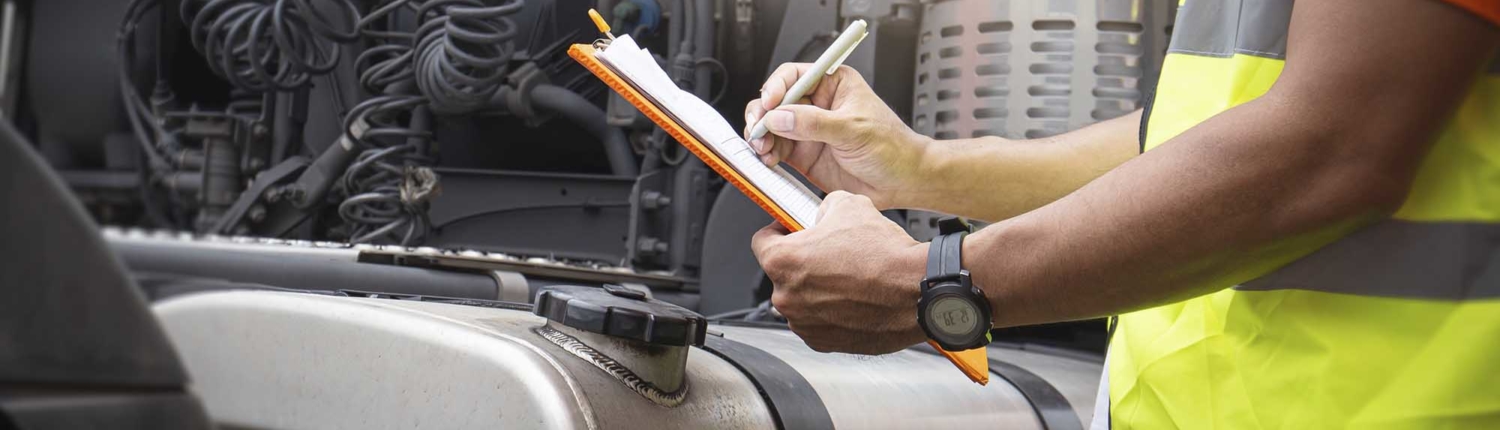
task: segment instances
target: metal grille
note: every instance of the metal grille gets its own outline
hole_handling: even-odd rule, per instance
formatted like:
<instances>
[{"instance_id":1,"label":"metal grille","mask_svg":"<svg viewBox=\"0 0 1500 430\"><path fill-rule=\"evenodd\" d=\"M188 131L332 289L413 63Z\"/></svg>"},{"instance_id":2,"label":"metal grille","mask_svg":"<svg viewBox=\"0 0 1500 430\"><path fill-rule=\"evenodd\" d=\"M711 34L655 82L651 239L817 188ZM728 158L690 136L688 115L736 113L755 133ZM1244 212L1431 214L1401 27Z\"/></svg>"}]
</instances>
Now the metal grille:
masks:
<instances>
[{"instance_id":1,"label":"metal grille","mask_svg":"<svg viewBox=\"0 0 1500 430\"><path fill-rule=\"evenodd\" d=\"M1167 33L1175 3L1169 0L1017 1L949 0L926 4L918 44L913 127L920 133L945 139L995 135L1010 138L1037 138L1059 134L1101 120L1123 115L1141 106L1143 81L1154 79L1167 43Z\"/></svg>"}]
</instances>

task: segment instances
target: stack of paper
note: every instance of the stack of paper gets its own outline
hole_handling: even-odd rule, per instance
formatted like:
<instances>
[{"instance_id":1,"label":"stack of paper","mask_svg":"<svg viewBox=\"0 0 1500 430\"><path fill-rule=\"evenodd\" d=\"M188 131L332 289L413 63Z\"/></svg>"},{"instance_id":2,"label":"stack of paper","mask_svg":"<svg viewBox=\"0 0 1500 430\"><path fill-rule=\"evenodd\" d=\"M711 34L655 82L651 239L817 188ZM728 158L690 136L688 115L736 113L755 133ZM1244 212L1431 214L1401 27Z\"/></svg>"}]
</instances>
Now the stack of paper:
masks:
<instances>
[{"instance_id":1,"label":"stack of paper","mask_svg":"<svg viewBox=\"0 0 1500 430\"><path fill-rule=\"evenodd\" d=\"M810 228L815 224L821 200L818 196L780 166L767 167L743 138L709 105L694 95L680 89L660 67L648 51L639 47L628 35L614 38L608 48L596 55L601 61L674 119L690 133L728 163L735 170L803 226Z\"/></svg>"}]
</instances>

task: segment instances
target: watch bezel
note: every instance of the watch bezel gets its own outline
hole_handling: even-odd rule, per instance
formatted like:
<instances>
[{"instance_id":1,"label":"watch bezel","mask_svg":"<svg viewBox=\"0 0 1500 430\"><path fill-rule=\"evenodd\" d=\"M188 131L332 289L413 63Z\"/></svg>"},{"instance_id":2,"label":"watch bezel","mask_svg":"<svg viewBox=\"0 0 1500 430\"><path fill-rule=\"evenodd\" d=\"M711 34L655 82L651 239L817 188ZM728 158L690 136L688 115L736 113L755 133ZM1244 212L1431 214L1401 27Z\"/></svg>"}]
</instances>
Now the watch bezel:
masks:
<instances>
[{"instance_id":1,"label":"watch bezel","mask_svg":"<svg viewBox=\"0 0 1500 430\"><path fill-rule=\"evenodd\" d=\"M988 333L992 322L990 305L982 290L974 286L967 271L963 270L958 274L925 279L921 282L923 291L918 304L918 324L929 339L933 340L946 351L962 351L986 346L989 342ZM937 331L928 325L929 308L941 298L950 295L966 301L977 309L981 323L976 325L976 329L962 336L951 336Z\"/></svg>"}]
</instances>

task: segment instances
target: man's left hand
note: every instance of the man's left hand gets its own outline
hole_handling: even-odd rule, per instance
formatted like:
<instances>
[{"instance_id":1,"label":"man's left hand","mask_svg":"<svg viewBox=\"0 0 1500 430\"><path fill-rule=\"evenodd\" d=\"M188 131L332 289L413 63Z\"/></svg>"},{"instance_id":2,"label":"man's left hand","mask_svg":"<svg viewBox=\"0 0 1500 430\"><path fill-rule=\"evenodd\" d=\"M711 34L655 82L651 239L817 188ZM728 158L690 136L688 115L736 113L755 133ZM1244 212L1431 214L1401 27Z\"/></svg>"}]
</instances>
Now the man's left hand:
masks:
<instances>
[{"instance_id":1,"label":"man's left hand","mask_svg":"<svg viewBox=\"0 0 1500 430\"><path fill-rule=\"evenodd\" d=\"M925 266L927 246L912 239L900 226L881 215L868 197L836 191L827 196L820 207L818 224L813 228L790 234L777 223L761 229L753 238L752 247L763 268L775 286L771 301L778 311L787 318L791 329L816 351L880 354L895 352L924 340L925 336L916 323L916 305L920 296L919 285Z\"/></svg>"}]
</instances>

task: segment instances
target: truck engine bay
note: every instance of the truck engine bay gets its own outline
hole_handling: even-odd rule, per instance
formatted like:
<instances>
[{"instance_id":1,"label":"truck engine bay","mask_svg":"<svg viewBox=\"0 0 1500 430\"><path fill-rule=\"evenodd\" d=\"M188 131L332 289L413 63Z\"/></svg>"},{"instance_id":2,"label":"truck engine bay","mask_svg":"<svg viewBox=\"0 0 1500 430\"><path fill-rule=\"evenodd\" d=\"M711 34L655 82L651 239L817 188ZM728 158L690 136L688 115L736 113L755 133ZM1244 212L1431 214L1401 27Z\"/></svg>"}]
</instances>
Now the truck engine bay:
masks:
<instances>
[{"instance_id":1,"label":"truck engine bay","mask_svg":"<svg viewBox=\"0 0 1500 430\"><path fill-rule=\"evenodd\" d=\"M1086 428L1094 413L1108 331L1102 319L992 331L989 385L972 384L925 344L883 356L816 353L790 332L769 301L773 287L750 252L750 236L773 219L564 53L568 46L600 37L585 13L591 8L651 51L678 86L699 96L738 129L767 74L781 64L816 58L850 20L869 21L869 38L846 60L916 132L940 139L977 136L1038 139L1129 113L1145 105L1170 34L1176 1L789 0L0 0L0 110L6 117L0 167L11 176L0 197L8 209L0 271L13 274L0 299L0 325L12 334L0 356L0 428L901 428L973 425L1047 429ZM884 213L920 241L933 238L940 214L895 209Z\"/></svg>"}]
</instances>

